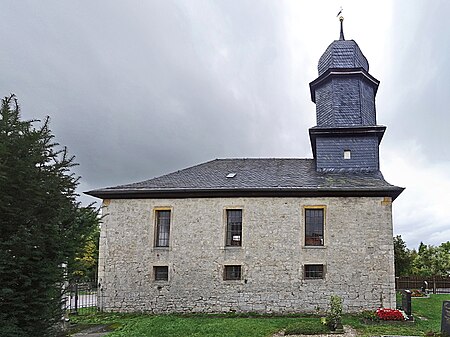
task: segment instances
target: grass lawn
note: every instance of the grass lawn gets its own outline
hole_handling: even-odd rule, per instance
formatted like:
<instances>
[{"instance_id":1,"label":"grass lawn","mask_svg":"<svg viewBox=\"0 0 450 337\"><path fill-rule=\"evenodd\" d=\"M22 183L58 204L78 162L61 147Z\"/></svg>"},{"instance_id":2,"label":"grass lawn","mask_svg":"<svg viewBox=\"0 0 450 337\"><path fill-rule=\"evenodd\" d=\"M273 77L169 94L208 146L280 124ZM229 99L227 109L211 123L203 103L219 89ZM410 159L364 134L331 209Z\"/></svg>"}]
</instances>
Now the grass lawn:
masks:
<instances>
[{"instance_id":1,"label":"grass lawn","mask_svg":"<svg viewBox=\"0 0 450 337\"><path fill-rule=\"evenodd\" d=\"M228 315L194 315L190 316L168 315L151 315L104 314L82 315L72 319L81 323L113 323L119 328L107 337L232 337L268 337L276 332L290 327L301 328L314 328L320 326L320 318L314 317L271 317L267 316L241 317L235 317ZM381 335L424 335L431 331L436 332L440 331L442 300L450 300L450 294L443 295L432 295L428 299L412 298L412 308L416 321L412 323L401 322L364 324L358 316L344 315L344 324L353 326L362 336Z\"/></svg>"}]
</instances>

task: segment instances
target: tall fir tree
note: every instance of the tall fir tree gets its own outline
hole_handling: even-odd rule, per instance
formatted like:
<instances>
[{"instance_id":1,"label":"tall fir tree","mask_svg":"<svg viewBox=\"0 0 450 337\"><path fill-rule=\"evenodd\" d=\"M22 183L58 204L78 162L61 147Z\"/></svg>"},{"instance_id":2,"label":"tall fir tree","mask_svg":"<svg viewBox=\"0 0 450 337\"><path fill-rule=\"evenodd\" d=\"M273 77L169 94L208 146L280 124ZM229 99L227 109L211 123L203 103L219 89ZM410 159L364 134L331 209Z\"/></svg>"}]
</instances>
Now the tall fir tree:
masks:
<instances>
[{"instance_id":1,"label":"tall fir tree","mask_svg":"<svg viewBox=\"0 0 450 337\"><path fill-rule=\"evenodd\" d=\"M66 148L61 148L54 140L54 136L49 128L49 118L41 123L36 120L22 121L16 98L12 95L2 100L0 115L0 336L32 337L52 336L56 334L55 330L62 315L62 298L61 287L65 275L64 265L71 262L85 244L85 240L98 223L97 211L91 207L82 207L76 200L76 188L79 180L70 170L75 165L73 156L69 156Z\"/></svg>"}]
</instances>

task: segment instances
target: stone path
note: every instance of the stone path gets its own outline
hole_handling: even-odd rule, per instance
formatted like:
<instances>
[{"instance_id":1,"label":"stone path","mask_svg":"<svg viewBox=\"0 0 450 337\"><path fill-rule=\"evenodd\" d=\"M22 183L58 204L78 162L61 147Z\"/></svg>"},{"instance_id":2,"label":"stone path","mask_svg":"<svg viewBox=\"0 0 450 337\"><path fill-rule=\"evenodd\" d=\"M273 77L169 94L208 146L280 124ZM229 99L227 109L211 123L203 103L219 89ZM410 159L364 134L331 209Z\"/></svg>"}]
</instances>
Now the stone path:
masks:
<instances>
[{"instance_id":1,"label":"stone path","mask_svg":"<svg viewBox=\"0 0 450 337\"><path fill-rule=\"evenodd\" d=\"M107 329L108 325L95 325L97 326L89 327L89 328L75 334L70 337L101 337L106 335L112 331L108 330Z\"/></svg>"}]
</instances>

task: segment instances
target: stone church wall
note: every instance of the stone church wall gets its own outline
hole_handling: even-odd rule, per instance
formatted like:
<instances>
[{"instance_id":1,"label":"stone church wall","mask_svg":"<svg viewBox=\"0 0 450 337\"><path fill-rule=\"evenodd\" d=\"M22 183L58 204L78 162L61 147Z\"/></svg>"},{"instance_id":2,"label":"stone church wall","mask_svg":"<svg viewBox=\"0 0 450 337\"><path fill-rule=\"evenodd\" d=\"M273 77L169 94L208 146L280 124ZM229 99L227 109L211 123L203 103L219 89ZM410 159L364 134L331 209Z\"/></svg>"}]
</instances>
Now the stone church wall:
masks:
<instances>
[{"instance_id":1,"label":"stone church wall","mask_svg":"<svg viewBox=\"0 0 450 337\"><path fill-rule=\"evenodd\" d=\"M342 296L345 311L350 312L381 307L395 307L391 206L390 198L369 197L361 198L352 197L344 198L221 198L177 199L139 199L105 200L103 210L106 215L102 224L100 244L99 279L101 289L99 301L105 311L169 313L208 312L248 312L271 313L311 312L326 310L331 294ZM304 206L325 206L324 247L304 247ZM225 247L226 213L227 208L242 208L243 214L242 247ZM166 248L155 248L155 208L171 208L170 247ZM305 280L303 268L304 264L323 264L325 268L325 279ZM224 265L242 265L242 280L223 281ZM168 266L169 281L154 281L153 266Z\"/></svg>"}]
</instances>

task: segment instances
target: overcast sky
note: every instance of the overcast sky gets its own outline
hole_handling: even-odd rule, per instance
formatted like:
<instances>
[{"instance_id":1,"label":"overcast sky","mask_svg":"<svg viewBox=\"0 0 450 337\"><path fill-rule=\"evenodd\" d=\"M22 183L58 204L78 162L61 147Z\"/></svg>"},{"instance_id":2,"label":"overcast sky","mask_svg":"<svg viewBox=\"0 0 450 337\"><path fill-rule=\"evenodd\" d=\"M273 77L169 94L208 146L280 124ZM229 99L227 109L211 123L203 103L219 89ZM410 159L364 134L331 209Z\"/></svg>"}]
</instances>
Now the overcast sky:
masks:
<instances>
[{"instance_id":1,"label":"overcast sky","mask_svg":"<svg viewBox=\"0 0 450 337\"><path fill-rule=\"evenodd\" d=\"M75 172L82 176L79 192L97 188L144 180L216 158L245 157L312 157L307 129L315 125L315 106L310 100L309 83L317 77L317 62L327 46L339 36L338 9L343 6L345 38L356 40L369 62L371 75L381 81L376 100L378 123L388 127L381 145L381 169L389 183L407 188L394 203L394 232L401 235L412 249L421 241L435 245L450 239L450 81L450 46L449 1L299 1L260 0L184 1L15 1L4 0L0 12L0 95L17 94L24 119L51 117L51 128L58 142L67 146L79 164ZM83 196L81 200L88 203L97 199Z\"/></svg>"}]
</instances>

